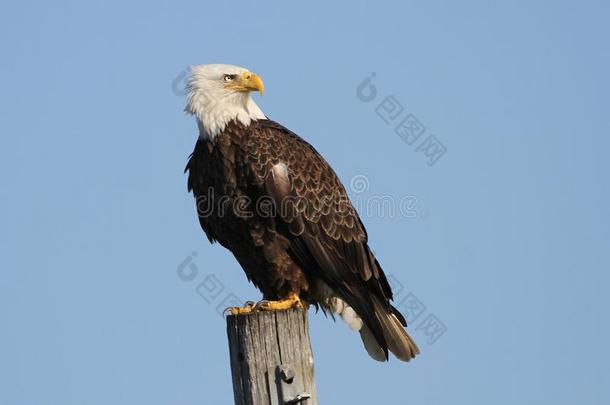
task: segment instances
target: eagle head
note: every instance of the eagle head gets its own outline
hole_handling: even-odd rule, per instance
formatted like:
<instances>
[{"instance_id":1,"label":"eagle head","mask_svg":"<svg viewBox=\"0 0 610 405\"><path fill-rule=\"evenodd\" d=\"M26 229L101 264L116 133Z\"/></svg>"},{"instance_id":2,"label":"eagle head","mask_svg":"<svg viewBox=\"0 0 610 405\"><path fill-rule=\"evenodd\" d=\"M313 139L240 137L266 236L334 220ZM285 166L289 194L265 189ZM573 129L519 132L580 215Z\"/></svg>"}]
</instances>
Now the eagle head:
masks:
<instances>
[{"instance_id":1,"label":"eagle head","mask_svg":"<svg viewBox=\"0 0 610 405\"><path fill-rule=\"evenodd\" d=\"M235 120L247 126L254 120L267 118L251 98L250 93L257 90L261 95L264 90L264 85L260 76L242 67L224 64L207 64L191 66L191 73L187 86L187 103L184 111L196 116L200 129L200 136L213 139L222 131L230 121Z\"/></svg>"}]
</instances>

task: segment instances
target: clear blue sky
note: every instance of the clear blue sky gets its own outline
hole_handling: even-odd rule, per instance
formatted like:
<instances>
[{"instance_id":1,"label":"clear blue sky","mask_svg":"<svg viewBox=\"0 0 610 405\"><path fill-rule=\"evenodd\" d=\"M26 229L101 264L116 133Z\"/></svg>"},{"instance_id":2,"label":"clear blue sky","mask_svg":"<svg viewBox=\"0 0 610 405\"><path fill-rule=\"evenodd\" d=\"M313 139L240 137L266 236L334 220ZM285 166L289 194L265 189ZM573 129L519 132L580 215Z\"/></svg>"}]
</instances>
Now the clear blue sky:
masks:
<instances>
[{"instance_id":1,"label":"clear blue sky","mask_svg":"<svg viewBox=\"0 0 610 405\"><path fill-rule=\"evenodd\" d=\"M10 1L0 9L0 405L75 404L232 404L232 397L224 319L215 311L227 297L260 298L228 251L209 245L198 226L182 169L197 137L195 121L183 113L184 96L174 94L172 83L189 64L219 62L243 65L263 76L267 94L256 99L267 114L312 142L348 184L354 176L365 176L368 187L353 198L413 196L415 216L363 214L372 246L386 271L403 286L399 298L414 294L426 308L410 327L423 352L414 362L381 364L368 359L358 337L344 325L311 312L311 329L321 403L496 404L606 404L610 402L608 295L610 263L609 173L610 9L606 2L372 2L239 2ZM423 137L409 146L375 112L378 102L390 95L405 108L400 117L412 114L427 128ZM432 167L417 144L432 133L447 149ZM372 71L378 98L367 103L357 97L356 88ZM430 315L447 330L432 344L420 324ZM181 281L176 271L187 260L197 272L193 281Z\"/></svg>"}]
</instances>

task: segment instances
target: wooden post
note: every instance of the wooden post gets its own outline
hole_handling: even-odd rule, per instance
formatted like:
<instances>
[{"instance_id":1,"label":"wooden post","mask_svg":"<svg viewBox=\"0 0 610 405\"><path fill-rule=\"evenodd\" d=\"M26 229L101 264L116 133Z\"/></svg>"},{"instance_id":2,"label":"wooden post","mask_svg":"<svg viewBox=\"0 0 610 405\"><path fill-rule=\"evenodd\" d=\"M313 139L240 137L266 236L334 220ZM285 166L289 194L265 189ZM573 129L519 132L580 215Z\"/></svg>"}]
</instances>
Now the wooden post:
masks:
<instances>
[{"instance_id":1,"label":"wooden post","mask_svg":"<svg viewBox=\"0 0 610 405\"><path fill-rule=\"evenodd\" d=\"M317 397L314 374L313 359L309 334L309 327L306 309L296 308L283 311L261 311L243 315L231 315L227 317L227 330L230 349L230 357L235 403L237 405L275 405L294 404L317 405Z\"/></svg>"}]
</instances>

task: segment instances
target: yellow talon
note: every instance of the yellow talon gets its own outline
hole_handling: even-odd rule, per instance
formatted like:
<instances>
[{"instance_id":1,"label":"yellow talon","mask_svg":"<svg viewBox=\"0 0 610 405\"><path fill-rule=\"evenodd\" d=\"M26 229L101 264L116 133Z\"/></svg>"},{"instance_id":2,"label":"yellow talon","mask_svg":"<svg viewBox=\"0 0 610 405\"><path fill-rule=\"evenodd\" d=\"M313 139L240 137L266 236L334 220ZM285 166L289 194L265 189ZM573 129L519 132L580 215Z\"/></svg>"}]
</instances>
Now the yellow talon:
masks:
<instances>
[{"instance_id":1,"label":"yellow talon","mask_svg":"<svg viewBox=\"0 0 610 405\"><path fill-rule=\"evenodd\" d=\"M263 300L255 304L250 301L246 303L243 307L229 307L224 312L233 315L238 315L249 314L258 311L266 311L285 310L295 308L302 308L307 307L297 294L291 293L287 298L277 301Z\"/></svg>"},{"instance_id":2,"label":"yellow talon","mask_svg":"<svg viewBox=\"0 0 610 405\"><path fill-rule=\"evenodd\" d=\"M232 315L236 315L247 314L252 313L255 309L256 305L253 302L249 301L245 303L243 307L230 307L225 310L225 313L229 312Z\"/></svg>"},{"instance_id":3,"label":"yellow talon","mask_svg":"<svg viewBox=\"0 0 610 405\"><path fill-rule=\"evenodd\" d=\"M275 301L261 301L255 305L254 310L264 311L285 310L293 308L303 308L304 305L299 296L295 293L291 293L286 299Z\"/></svg>"}]
</instances>

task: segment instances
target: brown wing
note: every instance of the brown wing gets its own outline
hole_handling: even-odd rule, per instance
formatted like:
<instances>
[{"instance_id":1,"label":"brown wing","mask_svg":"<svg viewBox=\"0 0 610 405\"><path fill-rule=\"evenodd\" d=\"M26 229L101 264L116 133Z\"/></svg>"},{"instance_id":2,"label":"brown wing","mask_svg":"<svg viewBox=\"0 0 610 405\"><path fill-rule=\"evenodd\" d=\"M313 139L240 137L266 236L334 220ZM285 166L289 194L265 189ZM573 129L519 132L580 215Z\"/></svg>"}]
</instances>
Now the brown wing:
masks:
<instances>
[{"instance_id":1,"label":"brown wing","mask_svg":"<svg viewBox=\"0 0 610 405\"><path fill-rule=\"evenodd\" d=\"M273 121L263 120L252 124L249 128L249 136L244 141L247 163L256 181L275 202L279 220L275 227L290 240L290 253L308 274L323 281L355 310L369 328L387 356L387 345L376 309L397 316L401 324L407 326L403 316L389 304L392 294L389 284L379 264L368 247L366 231L343 186L333 170L314 148L295 134Z\"/></svg>"}]
</instances>

